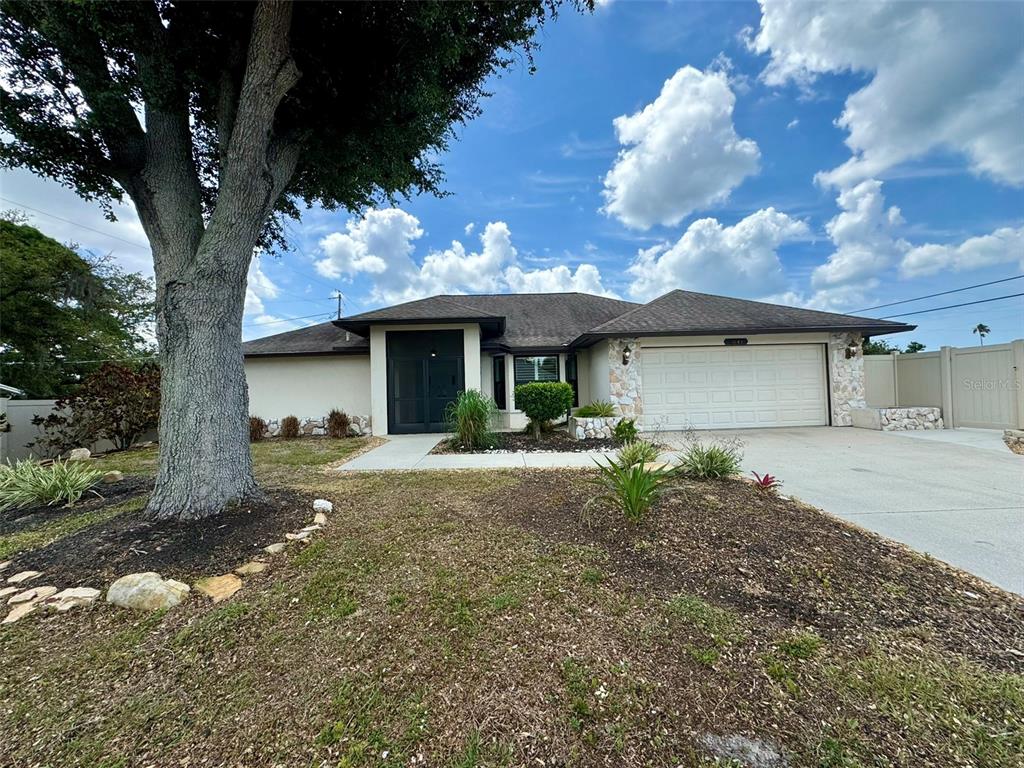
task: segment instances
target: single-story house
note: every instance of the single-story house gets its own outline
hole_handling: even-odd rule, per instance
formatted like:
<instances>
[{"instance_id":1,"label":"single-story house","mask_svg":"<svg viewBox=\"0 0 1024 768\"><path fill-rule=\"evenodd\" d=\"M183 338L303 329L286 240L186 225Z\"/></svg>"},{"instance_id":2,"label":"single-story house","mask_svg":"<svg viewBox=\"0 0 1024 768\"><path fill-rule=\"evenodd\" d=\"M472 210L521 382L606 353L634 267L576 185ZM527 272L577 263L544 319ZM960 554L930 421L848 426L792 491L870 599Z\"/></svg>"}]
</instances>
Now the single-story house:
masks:
<instances>
[{"instance_id":1,"label":"single-story house","mask_svg":"<svg viewBox=\"0 0 1024 768\"><path fill-rule=\"evenodd\" d=\"M494 399L500 411L500 428L517 429L526 425L525 416L515 408L514 386L525 382L562 380L572 384L578 404L610 400L621 415L634 418L644 429L722 428L851 425L850 410L864 405L864 373L861 342L864 337L913 330L913 325L685 291L675 290L644 304L579 293L433 296L243 343L251 413L275 423L288 414L299 417L306 432L319 431L324 416L335 407L354 418L354 432L378 434L444 431L446 408L461 390L478 389Z\"/></svg>"}]
</instances>

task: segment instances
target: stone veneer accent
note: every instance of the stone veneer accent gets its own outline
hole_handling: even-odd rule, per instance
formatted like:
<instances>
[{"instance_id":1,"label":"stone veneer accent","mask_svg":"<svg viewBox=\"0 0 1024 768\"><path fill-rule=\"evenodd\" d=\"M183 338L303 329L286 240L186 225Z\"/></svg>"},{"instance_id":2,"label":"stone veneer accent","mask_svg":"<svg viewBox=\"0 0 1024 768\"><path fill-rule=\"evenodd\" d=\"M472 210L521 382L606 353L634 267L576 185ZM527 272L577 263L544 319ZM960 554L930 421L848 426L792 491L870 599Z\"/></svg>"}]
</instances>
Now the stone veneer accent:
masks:
<instances>
[{"instance_id":1,"label":"stone veneer accent","mask_svg":"<svg viewBox=\"0 0 1024 768\"><path fill-rule=\"evenodd\" d=\"M1024 430L1008 429L1003 432L1003 441L1012 452L1020 455L1024 455Z\"/></svg>"},{"instance_id":2,"label":"stone veneer accent","mask_svg":"<svg viewBox=\"0 0 1024 768\"><path fill-rule=\"evenodd\" d=\"M625 418L621 416L609 417L580 417L572 416L569 420L569 434L580 440L589 439L610 439L614 437L614 428Z\"/></svg>"},{"instance_id":3,"label":"stone veneer accent","mask_svg":"<svg viewBox=\"0 0 1024 768\"><path fill-rule=\"evenodd\" d=\"M858 408L851 411L852 423L856 427L886 431L927 430L943 429L943 424L940 407L911 407Z\"/></svg>"},{"instance_id":4,"label":"stone veneer accent","mask_svg":"<svg viewBox=\"0 0 1024 768\"><path fill-rule=\"evenodd\" d=\"M639 418L643 413L643 407L640 365L640 354L641 348L638 338L613 338L608 340L609 372L609 401L616 405L622 417ZM631 350L631 358L628 365L623 365L622 358L624 350L628 346Z\"/></svg>"},{"instance_id":5,"label":"stone veneer accent","mask_svg":"<svg viewBox=\"0 0 1024 768\"><path fill-rule=\"evenodd\" d=\"M853 422L851 413L854 409L866 407L865 393L863 352L861 346L861 335L857 333L830 333L828 344L828 358L830 396L833 426L852 426ZM857 351L854 357L847 359L846 352L851 343L856 343Z\"/></svg>"},{"instance_id":6,"label":"stone veneer accent","mask_svg":"<svg viewBox=\"0 0 1024 768\"><path fill-rule=\"evenodd\" d=\"M300 419L299 434L321 436L326 435L326 425L327 421L326 417ZM371 420L369 415L350 415L349 436L367 436L371 434ZM267 429L263 436L267 437L277 437L280 432L280 420L267 420Z\"/></svg>"}]
</instances>

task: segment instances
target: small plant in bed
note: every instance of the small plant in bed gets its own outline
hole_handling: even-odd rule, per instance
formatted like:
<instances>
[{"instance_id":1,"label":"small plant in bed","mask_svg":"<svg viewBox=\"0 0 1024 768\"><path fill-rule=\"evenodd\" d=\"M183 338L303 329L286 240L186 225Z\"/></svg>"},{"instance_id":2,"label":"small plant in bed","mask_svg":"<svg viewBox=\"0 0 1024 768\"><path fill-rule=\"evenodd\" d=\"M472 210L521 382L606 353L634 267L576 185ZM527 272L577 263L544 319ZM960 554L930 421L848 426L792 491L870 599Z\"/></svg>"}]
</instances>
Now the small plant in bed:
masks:
<instances>
[{"instance_id":1,"label":"small plant in bed","mask_svg":"<svg viewBox=\"0 0 1024 768\"><path fill-rule=\"evenodd\" d=\"M31 460L24 460L12 465L0 465L0 511L40 504L53 505L61 502L72 505L101 480L103 472L80 462L55 461L47 465Z\"/></svg>"},{"instance_id":2,"label":"small plant in bed","mask_svg":"<svg viewBox=\"0 0 1024 768\"><path fill-rule=\"evenodd\" d=\"M613 437L621 443L629 443L638 439L638 431L634 419L622 419L615 427L613 431Z\"/></svg>"},{"instance_id":3,"label":"small plant in bed","mask_svg":"<svg viewBox=\"0 0 1024 768\"><path fill-rule=\"evenodd\" d=\"M455 401L448 406L446 416L449 430L454 433L452 440L453 446L468 449L486 449L495 447L498 441L492 429L492 425L497 409L495 402L477 390L470 389L460 393Z\"/></svg>"},{"instance_id":4,"label":"small plant in bed","mask_svg":"<svg viewBox=\"0 0 1024 768\"><path fill-rule=\"evenodd\" d=\"M299 437L299 421L297 417L290 415L281 420L280 429L280 436L284 439L295 439Z\"/></svg>"},{"instance_id":5,"label":"small plant in bed","mask_svg":"<svg viewBox=\"0 0 1024 768\"><path fill-rule=\"evenodd\" d=\"M657 445L650 441L642 439L637 439L626 443L618 450L618 463L626 466L641 465L657 461L659 454L659 449Z\"/></svg>"},{"instance_id":6,"label":"small plant in bed","mask_svg":"<svg viewBox=\"0 0 1024 768\"><path fill-rule=\"evenodd\" d=\"M741 474L742 443L732 438L699 438L692 433L686 436L687 445L678 457L680 469L684 475L697 479L720 479L732 477Z\"/></svg>"},{"instance_id":7,"label":"small plant in bed","mask_svg":"<svg viewBox=\"0 0 1024 768\"><path fill-rule=\"evenodd\" d=\"M635 524L641 522L675 476L675 468L667 467L649 470L642 463L626 464L620 461L610 459L604 463L597 461L599 476L595 482L602 488L602 492L588 502L588 506L595 503L606 503L623 514L627 521Z\"/></svg>"},{"instance_id":8,"label":"small plant in bed","mask_svg":"<svg viewBox=\"0 0 1024 768\"><path fill-rule=\"evenodd\" d=\"M782 482L772 475L768 473L761 475L755 471L751 473L755 479L754 485L760 490L769 493L777 493L782 486Z\"/></svg>"},{"instance_id":9,"label":"small plant in bed","mask_svg":"<svg viewBox=\"0 0 1024 768\"><path fill-rule=\"evenodd\" d=\"M349 429L351 425L351 419L345 412L337 409L332 409L327 416L326 429L327 435L332 438L346 438L349 434Z\"/></svg>"},{"instance_id":10,"label":"small plant in bed","mask_svg":"<svg viewBox=\"0 0 1024 768\"><path fill-rule=\"evenodd\" d=\"M587 405L579 407L574 413L575 417L586 418L606 418L615 416L615 407L611 402L605 401L595 401Z\"/></svg>"},{"instance_id":11,"label":"small plant in bed","mask_svg":"<svg viewBox=\"0 0 1024 768\"><path fill-rule=\"evenodd\" d=\"M258 442L263 440L267 429L267 423L263 418L256 416L249 416L249 432L250 442Z\"/></svg>"}]
</instances>

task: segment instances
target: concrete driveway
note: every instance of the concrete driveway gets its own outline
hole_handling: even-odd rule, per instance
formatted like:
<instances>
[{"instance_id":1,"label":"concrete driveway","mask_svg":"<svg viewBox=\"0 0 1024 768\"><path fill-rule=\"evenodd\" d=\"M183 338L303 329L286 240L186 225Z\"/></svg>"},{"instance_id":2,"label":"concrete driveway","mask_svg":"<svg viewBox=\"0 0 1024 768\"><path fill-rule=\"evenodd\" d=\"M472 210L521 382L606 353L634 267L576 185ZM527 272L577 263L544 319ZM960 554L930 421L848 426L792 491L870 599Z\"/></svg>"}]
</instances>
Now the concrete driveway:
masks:
<instances>
[{"instance_id":1,"label":"concrete driveway","mask_svg":"<svg viewBox=\"0 0 1024 768\"><path fill-rule=\"evenodd\" d=\"M784 483L783 491L840 517L950 563L1010 591L1024 594L1024 459L998 447L999 433L979 430L949 430L933 433L883 433L858 428L808 428L723 431L720 436L738 438L744 442L744 469L777 475ZM683 443L680 433L663 433L659 439L675 447Z\"/></svg>"}]
</instances>

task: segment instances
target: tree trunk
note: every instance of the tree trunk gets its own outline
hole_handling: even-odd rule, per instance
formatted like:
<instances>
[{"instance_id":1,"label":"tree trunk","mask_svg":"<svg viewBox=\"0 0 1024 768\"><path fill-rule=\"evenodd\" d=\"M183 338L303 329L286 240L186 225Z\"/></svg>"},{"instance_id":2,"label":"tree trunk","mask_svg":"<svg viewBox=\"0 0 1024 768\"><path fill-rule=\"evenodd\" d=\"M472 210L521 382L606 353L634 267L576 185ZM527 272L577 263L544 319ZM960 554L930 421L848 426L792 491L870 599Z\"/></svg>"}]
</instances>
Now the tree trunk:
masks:
<instances>
[{"instance_id":1,"label":"tree trunk","mask_svg":"<svg viewBox=\"0 0 1024 768\"><path fill-rule=\"evenodd\" d=\"M162 365L158 471L155 488L146 513L154 519L196 520L216 514L229 505L261 497L253 474L248 431L248 397L239 332L244 304L247 257L224 259L221 266L234 261L235 267L204 275L198 269L185 281L169 281L158 300L158 332Z\"/></svg>"}]
</instances>

